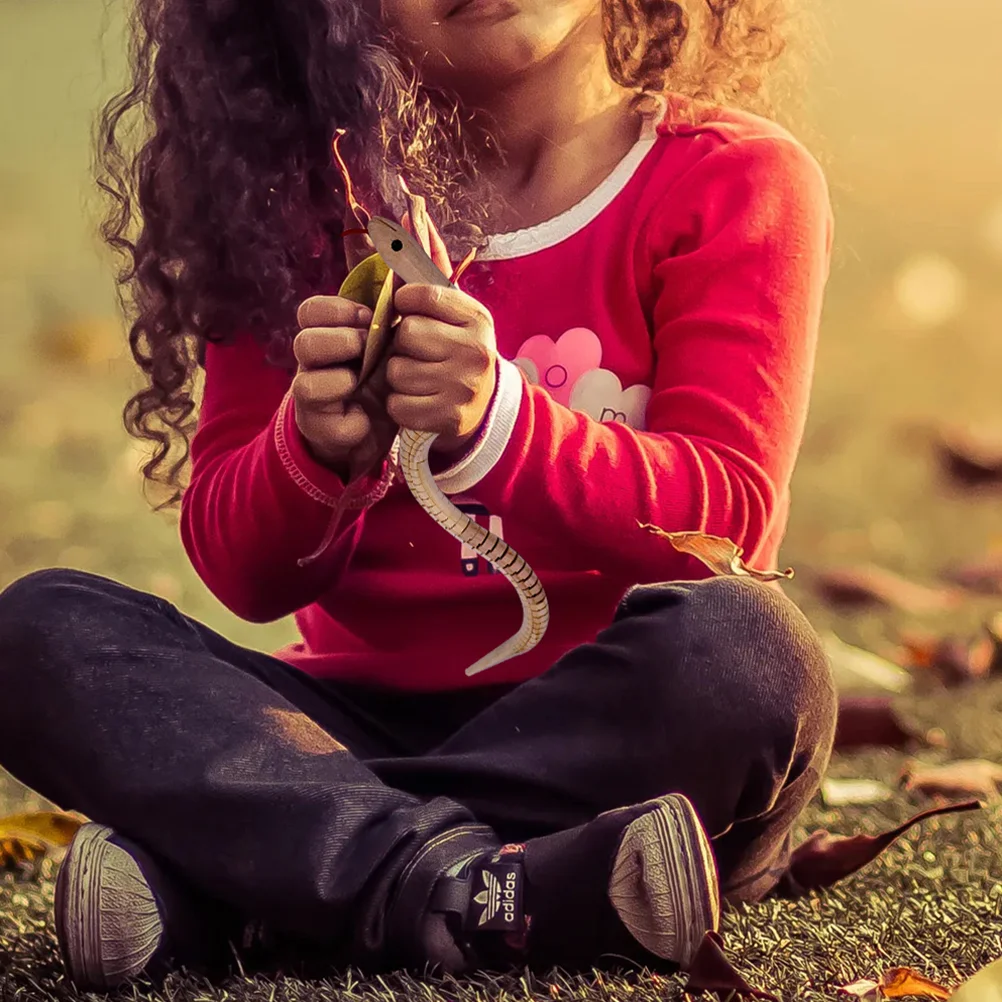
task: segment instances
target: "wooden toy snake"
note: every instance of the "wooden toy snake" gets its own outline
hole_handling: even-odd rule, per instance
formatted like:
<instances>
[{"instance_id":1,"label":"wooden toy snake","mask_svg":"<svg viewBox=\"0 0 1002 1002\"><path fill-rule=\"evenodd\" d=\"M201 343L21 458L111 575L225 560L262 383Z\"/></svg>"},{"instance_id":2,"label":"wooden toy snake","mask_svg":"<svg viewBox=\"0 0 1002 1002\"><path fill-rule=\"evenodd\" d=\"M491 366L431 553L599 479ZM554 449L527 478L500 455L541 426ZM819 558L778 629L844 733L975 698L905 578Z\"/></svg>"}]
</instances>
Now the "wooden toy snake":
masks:
<instances>
[{"instance_id":1,"label":"wooden toy snake","mask_svg":"<svg viewBox=\"0 0 1002 1002\"><path fill-rule=\"evenodd\" d=\"M537 576L525 560L505 542L459 510L436 484L428 459L436 434L400 429L398 465L410 492L421 507L450 535L469 546L505 576L516 590L523 610L523 621L517 633L466 670L466 676L475 675L530 650L538 644L547 629L549 618L548 600ZM367 228L369 237L386 266L405 283L420 283L455 288L421 245L403 226L381 217L372 217Z\"/></svg>"}]
</instances>

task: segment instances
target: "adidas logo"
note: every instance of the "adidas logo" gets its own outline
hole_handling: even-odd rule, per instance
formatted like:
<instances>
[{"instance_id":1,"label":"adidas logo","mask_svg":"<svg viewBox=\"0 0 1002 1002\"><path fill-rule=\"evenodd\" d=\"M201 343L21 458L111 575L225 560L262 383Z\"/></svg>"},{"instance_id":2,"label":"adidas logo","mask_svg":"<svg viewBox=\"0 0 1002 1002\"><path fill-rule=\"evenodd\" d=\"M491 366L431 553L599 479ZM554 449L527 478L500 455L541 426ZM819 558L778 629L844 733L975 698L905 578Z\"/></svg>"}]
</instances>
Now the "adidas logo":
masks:
<instances>
[{"instance_id":1,"label":"adidas logo","mask_svg":"<svg viewBox=\"0 0 1002 1002\"><path fill-rule=\"evenodd\" d=\"M485 868L480 871L484 888L472 898L475 904L484 906L476 925L480 928L495 922L496 916L498 922L504 923L504 927L514 927L517 921L518 873L512 869L498 875Z\"/></svg>"}]
</instances>

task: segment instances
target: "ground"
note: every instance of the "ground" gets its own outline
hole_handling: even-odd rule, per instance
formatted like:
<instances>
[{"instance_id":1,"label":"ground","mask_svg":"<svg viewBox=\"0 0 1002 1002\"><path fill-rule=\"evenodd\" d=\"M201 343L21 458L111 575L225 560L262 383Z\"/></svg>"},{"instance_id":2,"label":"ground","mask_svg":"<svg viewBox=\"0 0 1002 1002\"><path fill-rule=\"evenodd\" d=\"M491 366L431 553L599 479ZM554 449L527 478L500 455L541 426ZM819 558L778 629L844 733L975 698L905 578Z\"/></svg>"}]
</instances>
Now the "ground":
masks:
<instances>
[{"instance_id":1,"label":"ground","mask_svg":"<svg viewBox=\"0 0 1002 1002\"><path fill-rule=\"evenodd\" d=\"M882 611L850 614L827 607L812 590L811 571L833 564L871 560L927 583L952 561L977 555L1002 541L1000 490L962 491L943 476L930 435L943 422L999 417L1002 346L1002 234L1002 86L988 86L1002 12L984 0L958 0L949 21L936 17L936 86L929 86L927 30L936 9L931 0L846 0L827 16L828 61L815 72L817 151L827 165L838 216L839 236L819 354L811 415L795 480L792 519L782 558L798 572L786 589L817 626L870 649L885 650L906 626L968 631L998 606L990 600L973 601L946 615L920 618ZM186 564L170 519L149 513L138 490L137 456L120 429L119 408L132 379L110 303L109 263L95 254L85 213L87 116L104 84L92 46L104 7L99 0L0 4L0 81L5 93L32 93L35 107L11 100L0 110L0 314L4 319L4 364L0 371L0 587L31 569L57 564L103 573L162 594L239 642L270 650L292 635L288 623L259 628L238 621L209 596ZM751 982L792 999L834 999L839 985L903 964L953 985L1002 954L1002 810L994 809L923 824L857 877L798 902L769 902L728 912L723 929L734 962ZM235 980L217 988L178 978L158 994L128 993L129 998L176 1000L388 999L391 995L466 1000L659 998L679 991L674 982L504 979L447 984L339 979L324 984ZM48 922L52 869L48 863L41 884L0 883L0 1000L66 1000L77 997L61 979ZM1002 757L1001 681L959 692L934 689L900 698L900 712L915 725L944 727L951 747L928 758ZM845 833L884 829L926 805L901 794L890 805L829 811L817 800L802 819L798 838L818 826ZM832 774L895 781L906 756L887 751L835 757ZM0 774L0 813L30 803L24 790ZM925 273L906 268L928 254L946 256L956 273L935 258ZM116 15L112 7L106 54L114 72Z\"/></svg>"}]
</instances>

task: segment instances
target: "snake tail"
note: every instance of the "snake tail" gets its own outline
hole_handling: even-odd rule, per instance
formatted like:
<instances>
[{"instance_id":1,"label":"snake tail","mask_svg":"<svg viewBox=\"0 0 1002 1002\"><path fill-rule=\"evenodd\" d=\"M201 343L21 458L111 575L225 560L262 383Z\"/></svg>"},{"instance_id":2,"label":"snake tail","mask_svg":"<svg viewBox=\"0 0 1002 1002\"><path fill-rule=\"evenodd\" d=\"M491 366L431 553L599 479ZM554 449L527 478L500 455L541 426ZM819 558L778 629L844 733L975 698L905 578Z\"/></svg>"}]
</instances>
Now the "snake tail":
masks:
<instances>
[{"instance_id":1,"label":"snake tail","mask_svg":"<svg viewBox=\"0 0 1002 1002\"><path fill-rule=\"evenodd\" d=\"M549 622L549 606L542 584L530 566L511 546L459 510L435 483L428 461L431 447L437 435L402 429L400 436L399 463L405 480L415 500L450 535L469 546L507 578L518 595L523 612L522 624L517 633L466 669L466 676L473 676L529 651L537 645L545 633Z\"/></svg>"}]
</instances>

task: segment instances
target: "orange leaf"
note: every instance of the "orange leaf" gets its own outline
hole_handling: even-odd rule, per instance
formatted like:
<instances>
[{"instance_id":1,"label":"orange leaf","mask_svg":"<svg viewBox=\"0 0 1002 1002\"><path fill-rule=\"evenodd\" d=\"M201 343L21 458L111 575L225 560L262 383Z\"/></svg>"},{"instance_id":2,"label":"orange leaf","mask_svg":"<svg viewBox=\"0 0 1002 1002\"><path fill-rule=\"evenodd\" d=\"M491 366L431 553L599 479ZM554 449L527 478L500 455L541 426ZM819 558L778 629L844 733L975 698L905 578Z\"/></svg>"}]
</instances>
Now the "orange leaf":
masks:
<instances>
[{"instance_id":1,"label":"orange leaf","mask_svg":"<svg viewBox=\"0 0 1002 1002\"><path fill-rule=\"evenodd\" d=\"M932 796L946 797L964 795L976 796L985 800L999 799L999 788L1002 783L1002 766L986 760L964 760L937 766L911 762L905 769L902 776L902 784L906 790L919 792Z\"/></svg>"},{"instance_id":2,"label":"orange leaf","mask_svg":"<svg viewBox=\"0 0 1002 1002\"><path fill-rule=\"evenodd\" d=\"M886 999L896 999L909 996L940 1000L948 1000L952 991L914 971L903 966L887 970L881 977L878 987Z\"/></svg>"},{"instance_id":3,"label":"orange leaf","mask_svg":"<svg viewBox=\"0 0 1002 1002\"><path fill-rule=\"evenodd\" d=\"M955 608L962 599L957 590L925 587L884 568L873 565L860 566L827 570L816 575L816 585L823 595L833 602L851 604L883 604L916 614Z\"/></svg>"},{"instance_id":4,"label":"orange leaf","mask_svg":"<svg viewBox=\"0 0 1002 1002\"><path fill-rule=\"evenodd\" d=\"M955 565L947 569L945 576L950 580L972 591L993 595L1002 595L1002 554L995 553L986 557Z\"/></svg>"},{"instance_id":5,"label":"orange leaf","mask_svg":"<svg viewBox=\"0 0 1002 1002\"><path fill-rule=\"evenodd\" d=\"M50 847L60 848L68 846L74 836L85 820L80 814L56 811L37 811L0 817L0 838L25 839L32 842L40 842Z\"/></svg>"},{"instance_id":6,"label":"orange leaf","mask_svg":"<svg viewBox=\"0 0 1002 1002\"><path fill-rule=\"evenodd\" d=\"M953 636L940 636L926 632L922 633L912 632L901 637L901 659L904 667L932 672L946 686L951 687L986 678L994 671L1000 659L999 649L1000 643L988 623L982 634L972 639Z\"/></svg>"},{"instance_id":7,"label":"orange leaf","mask_svg":"<svg viewBox=\"0 0 1002 1002\"><path fill-rule=\"evenodd\" d=\"M14 836L12 837L0 837L0 873L12 873L16 878L32 880L37 876L42 862L49 849L43 841L28 837Z\"/></svg>"},{"instance_id":8,"label":"orange leaf","mask_svg":"<svg viewBox=\"0 0 1002 1002\"><path fill-rule=\"evenodd\" d=\"M958 480L971 484L999 479L1002 475L1002 427L996 424L972 424L942 429L939 438L939 446L949 470Z\"/></svg>"},{"instance_id":9,"label":"orange leaf","mask_svg":"<svg viewBox=\"0 0 1002 1002\"><path fill-rule=\"evenodd\" d=\"M743 549L729 539L691 531L669 533L653 525L638 522L639 527L667 540L679 552L696 557L718 576L749 576L761 581L770 581L793 578L794 572L791 568L784 571L763 571L750 568L741 560Z\"/></svg>"}]
</instances>

